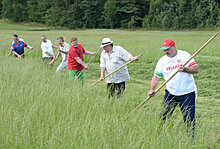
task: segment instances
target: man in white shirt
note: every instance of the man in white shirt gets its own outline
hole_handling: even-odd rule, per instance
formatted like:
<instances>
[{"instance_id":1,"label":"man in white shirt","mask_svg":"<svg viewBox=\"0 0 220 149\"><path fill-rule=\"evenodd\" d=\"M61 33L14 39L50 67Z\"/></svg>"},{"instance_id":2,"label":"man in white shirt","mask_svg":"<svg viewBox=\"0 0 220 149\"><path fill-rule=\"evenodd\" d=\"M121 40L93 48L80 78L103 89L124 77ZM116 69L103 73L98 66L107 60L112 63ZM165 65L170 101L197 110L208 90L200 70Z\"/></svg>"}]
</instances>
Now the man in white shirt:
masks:
<instances>
[{"instance_id":1,"label":"man in white shirt","mask_svg":"<svg viewBox=\"0 0 220 149\"><path fill-rule=\"evenodd\" d=\"M165 81L177 71L179 72L166 84L166 86L165 95L163 101L164 109L161 115L162 116L162 120L165 120L167 116L170 117L175 109L175 107L179 104L180 107L183 114L184 123L185 122L186 122L188 127L192 130L194 130L195 124L195 98L197 91L197 90L194 79L192 74L195 74L199 72L199 69L194 59L192 59L184 68L183 65L191 56L188 52L179 50L176 49L174 40L168 39L163 42L163 44L161 50L163 50L165 54L158 62L151 82L151 86L148 95L151 96L151 97L155 95L154 90L157 85L158 84L161 77L164 77Z\"/></svg>"},{"instance_id":2,"label":"man in white shirt","mask_svg":"<svg viewBox=\"0 0 220 149\"><path fill-rule=\"evenodd\" d=\"M106 75L107 75L116 69L123 65L128 61L133 60L138 60L138 56L134 57L128 52L120 46L113 46L113 41L110 40L110 38L105 38L102 40L102 44L99 46L102 47L104 49L101 54L100 61L101 73L100 80L103 80L104 78L104 71ZM125 82L129 80L131 80L130 79L127 66L126 66L124 67L107 78L106 79L108 94L108 96L109 98L114 96L116 90L118 98L125 89Z\"/></svg>"},{"instance_id":3,"label":"man in white shirt","mask_svg":"<svg viewBox=\"0 0 220 149\"><path fill-rule=\"evenodd\" d=\"M60 72L63 71L64 68L67 68L68 60L68 53L70 46L69 44L65 43L63 38L62 37L58 37L57 39L57 43L60 45L58 49L59 52L57 54L55 58L56 59L54 59L48 64L51 65L55 62L53 61L56 61L60 55L61 57L62 55L62 61L58 67L56 71L56 72Z\"/></svg>"},{"instance_id":4,"label":"man in white shirt","mask_svg":"<svg viewBox=\"0 0 220 149\"><path fill-rule=\"evenodd\" d=\"M53 51L53 48L58 48L58 47L53 45L50 40L47 39L45 35L44 34L41 38L42 42L41 45L42 53L43 57L42 55L42 60L43 62L48 61L50 61L55 58Z\"/></svg>"}]
</instances>

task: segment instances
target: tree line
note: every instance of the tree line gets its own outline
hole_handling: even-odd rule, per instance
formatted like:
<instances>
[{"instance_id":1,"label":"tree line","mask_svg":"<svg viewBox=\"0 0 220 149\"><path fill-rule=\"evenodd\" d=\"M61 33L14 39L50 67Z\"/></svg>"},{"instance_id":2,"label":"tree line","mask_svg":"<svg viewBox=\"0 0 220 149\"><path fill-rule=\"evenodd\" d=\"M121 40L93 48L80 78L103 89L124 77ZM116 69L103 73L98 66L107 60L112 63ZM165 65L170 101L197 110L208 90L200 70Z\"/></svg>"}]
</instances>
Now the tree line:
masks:
<instances>
[{"instance_id":1,"label":"tree line","mask_svg":"<svg viewBox=\"0 0 220 149\"><path fill-rule=\"evenodd\" d=\"M0 0L0 14L1 18L10 20L16 22L33 22L42 23L51 26L62 26L70 29L85 28L124 28L122 29L131 28L144 28L167 29L182 29L205 28L216 28L220 27L220 4L219 0L148 0Z\"/></svg>"}]
</instances>

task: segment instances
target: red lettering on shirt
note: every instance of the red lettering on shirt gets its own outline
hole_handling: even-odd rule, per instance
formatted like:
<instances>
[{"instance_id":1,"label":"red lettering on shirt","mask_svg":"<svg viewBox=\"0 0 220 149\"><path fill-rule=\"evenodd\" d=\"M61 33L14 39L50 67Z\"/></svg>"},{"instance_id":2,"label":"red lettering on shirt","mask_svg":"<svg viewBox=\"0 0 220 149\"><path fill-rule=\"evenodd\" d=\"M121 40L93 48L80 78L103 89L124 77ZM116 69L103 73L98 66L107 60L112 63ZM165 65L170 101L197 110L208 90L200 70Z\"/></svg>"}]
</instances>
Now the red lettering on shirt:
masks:
<instances>
[{"instance_id":1,"label":"red lettering on shirt","mask_svg":"<svg viewBox=\"0 0 220 149\"><path fill-rule=\"evenodd\" d=\"M180 67L180 65L173 65L175 66L168 67L167 66L166 71L176 69Z\"/></svg>"}]
</instances>

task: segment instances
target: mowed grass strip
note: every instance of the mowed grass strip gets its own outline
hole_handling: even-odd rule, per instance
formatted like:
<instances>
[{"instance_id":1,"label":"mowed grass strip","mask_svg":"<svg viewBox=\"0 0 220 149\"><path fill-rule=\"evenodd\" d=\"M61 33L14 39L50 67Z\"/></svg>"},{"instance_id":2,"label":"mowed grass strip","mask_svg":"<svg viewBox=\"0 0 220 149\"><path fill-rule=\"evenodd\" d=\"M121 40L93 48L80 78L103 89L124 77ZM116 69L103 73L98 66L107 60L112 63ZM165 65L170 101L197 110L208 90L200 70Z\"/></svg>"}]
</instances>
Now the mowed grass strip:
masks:
<instances>
[{"instance_id":1,"label":"mowed grass strip","mask_svg":"<svg viewBox=\"0 0 220 149\"><path fill-rule=\"evenodd\" d=\"M16 33L21 37L29 44L36 48L26 55L25 59L16 59L12 57L7 57L8 50L10 49L11 37L14 31L2 30L0 35L3 42L1 46L2 52L0 58L1 71L0 76L0 91L1 95L0 104L0 132L1 148L219 148L220 128L219 126L220 102L215 101L220 97L218 85L220 83L217 74L220 67L217 59L205 58L201 56L219 57L220 53L215 49L219 49L219 36L195 58L200 68L200 72L195 77L199 93L199 97L196 101L196 136L193 141L186 132L186 127L182 119L181 110L177 108L170 120L162 126L159 119L164 91L162 90L153 98L149 101L126 121L122 119L141 102L146 98L150 83L157 61L164 54L159 49L163 39L170 38L174 39L177 43L178 48L189 51L192 54L204 44L214 32L170 32L142 31L98 30L70 31L54 30L46 32L36 31L17 31ZM52 68L41 62L40 36L43 34L47 35L55 45L58 36L64 36L68 44L71 37L77 36L79 40L87 50L93 51L97 51L103 37L109 37L114 41L115 45L120 45L129 51L134 55L142 54L141 60L128 65L131 79L126 85L126 91L124 95L121 99L108 99L106 93L106 83L102 82L90 89L86 88L92 83L99 79L100 70L99 67L99 55L90 66L90 70L85 70L85 87L79 87L78 81L69 81L67 70L59 74L55 73L56 68L59 64L60 58ZM92 56L86 56L87 63Z\"/></svg>"}]
</instances>

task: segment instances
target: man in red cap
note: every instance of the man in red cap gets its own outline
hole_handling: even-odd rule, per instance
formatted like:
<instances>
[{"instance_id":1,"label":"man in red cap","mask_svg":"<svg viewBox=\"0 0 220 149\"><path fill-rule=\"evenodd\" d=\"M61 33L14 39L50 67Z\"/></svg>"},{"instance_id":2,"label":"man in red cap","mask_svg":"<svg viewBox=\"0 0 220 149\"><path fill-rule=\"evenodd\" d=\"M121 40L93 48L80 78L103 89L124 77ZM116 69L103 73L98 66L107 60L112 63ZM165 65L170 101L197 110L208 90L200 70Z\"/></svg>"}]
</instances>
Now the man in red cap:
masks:
<instances>
[{"instance_id":1,"label":"man in red cap","mask_svg":"<svg viewBox=\"0 0 220 149\"><path fill-rule=\"evenodd\" d=\"M163 101L163 111L161 115L163 120L167 120L166 119L168 115L168 119L172 114L176 106L179 105L183 114L183 118L187 125L192 130L194 130L195 124L195 97L197 93L197 90L194 79L192 74L195 74L199 72L199 69L194 59L191 60L184 68L183 65L191 56L188 52L176 49L175 42L170 39L166 39L163 43L161 50L163 50L165 54L158 62L151 82L151 86L148 95L152 97L152 96L156 95L155 94L154 90L159 82L160 78L164 77L165 81L173 75L177 70L178 72L166 85L165 93Z\"/></svg>"}]
</instances>

